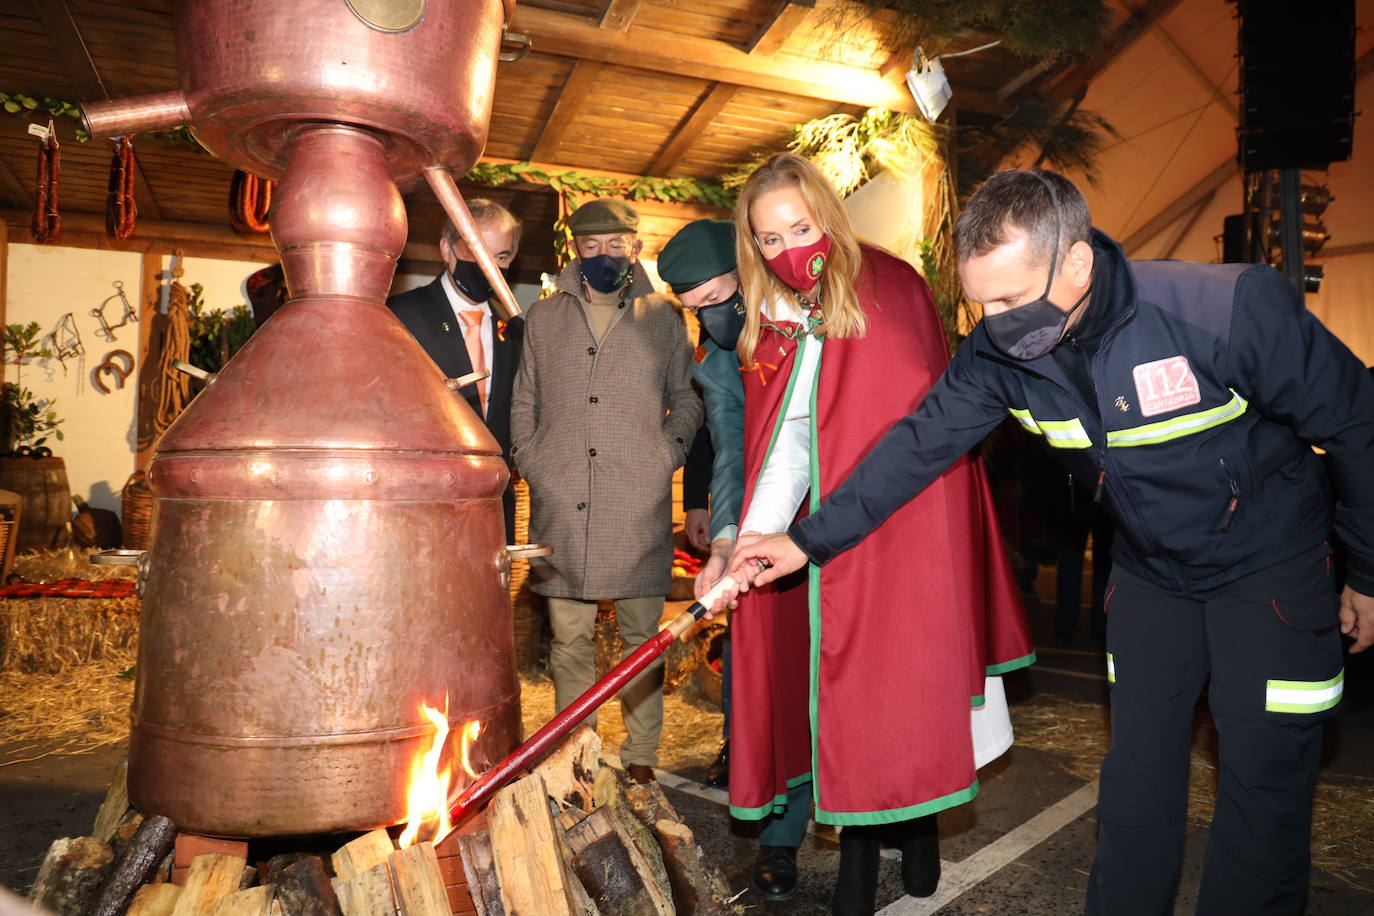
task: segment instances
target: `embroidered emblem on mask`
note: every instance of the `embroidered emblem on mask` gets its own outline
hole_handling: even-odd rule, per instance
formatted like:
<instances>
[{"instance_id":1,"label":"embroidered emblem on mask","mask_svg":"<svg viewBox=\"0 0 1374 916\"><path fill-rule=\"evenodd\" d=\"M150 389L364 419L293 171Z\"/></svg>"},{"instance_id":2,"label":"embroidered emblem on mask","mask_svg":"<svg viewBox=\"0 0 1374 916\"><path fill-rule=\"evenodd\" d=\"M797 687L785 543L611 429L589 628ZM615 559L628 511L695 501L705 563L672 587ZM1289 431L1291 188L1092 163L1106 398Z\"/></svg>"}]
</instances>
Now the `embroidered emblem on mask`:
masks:
<instances>
[{"instance_id":1,"label":"embroidered emblem on mask","mask_svg":"<svg viewBox=\"0 0 1374 916\"><path fill-rule=\"evenodd\" d=\"M1135 366L1132 371L1142 416L1149 417L1200 403L1201 399L1199 386L1186 357L1179 355Z\"/></svg>"},{"instance_id":2,"label":"embroidered emblem on mask","mask_svg":"<svg viewBox=\"0 0 1374 916\"><path fill-rule=\"evenodd\" d=\"M825 255L818 253L809 260L807 268L809 277L814 279L820 276L825 266Z\"/></svg>"}]
</instances>

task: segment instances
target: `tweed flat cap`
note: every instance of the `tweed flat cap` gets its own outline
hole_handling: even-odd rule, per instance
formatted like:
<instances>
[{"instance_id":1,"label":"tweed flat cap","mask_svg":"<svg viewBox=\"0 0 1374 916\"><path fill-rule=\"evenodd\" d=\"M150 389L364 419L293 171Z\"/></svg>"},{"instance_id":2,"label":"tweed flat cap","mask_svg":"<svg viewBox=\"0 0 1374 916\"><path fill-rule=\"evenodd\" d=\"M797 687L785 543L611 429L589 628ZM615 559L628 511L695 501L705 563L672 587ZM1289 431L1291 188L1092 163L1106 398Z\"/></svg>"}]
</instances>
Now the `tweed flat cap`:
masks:
<instances>
[{"instance_id":1,"label":"tweed flat cap","mask_svg":"<svg viewBox=\"0 0 1374 916\"><path fill-rule=\"evenodd\" d=\"M736 269L736 261L734 240L735 228L732 221L710 219L699 219L684 226L661 250L657 263L659 276L678 294L688 291L715 277L728 273Z\"/></svg>"},{"instance_id":2,"label":"tweed flat cap","mask_svg":"<svg viewBox=\"0 0 1374 916\"><path fill-rule=\"evenodd\" d=\"M626 201L615 198L601 198L585 202L569 217L568 224L573 236L596 235L623 232L636 232L639 219L637 211Z\"/></svg>"}]
</instances>

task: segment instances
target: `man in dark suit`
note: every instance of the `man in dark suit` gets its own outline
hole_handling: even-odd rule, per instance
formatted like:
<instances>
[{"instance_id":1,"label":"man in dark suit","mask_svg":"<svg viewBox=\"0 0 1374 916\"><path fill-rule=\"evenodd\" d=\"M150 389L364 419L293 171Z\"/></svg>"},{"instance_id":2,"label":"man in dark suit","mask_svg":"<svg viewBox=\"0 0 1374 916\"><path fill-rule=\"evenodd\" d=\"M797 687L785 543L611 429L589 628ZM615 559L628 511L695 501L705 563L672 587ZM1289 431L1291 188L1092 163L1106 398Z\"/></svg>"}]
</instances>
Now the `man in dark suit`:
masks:
<instances>
[{"instance_id":1,"label":"man in dark suit","mask_svg":"<svg viewBox=\"0 0 1374 916\"><path fill-rule=\"evenodd\" d=\"M511 392L521 352L523 321L519 316L507 322L494 318L489 303L495 294L471 251L451 223L446 223L438 246L447 270L428 284L390 298L387 304L447 378L457 378L481 369L490 369L491 377L460 389L469 406L483 419L509 463ZM506 208L486 199L475 199L467 202L483 243L504 274L515 258L522 226ZM507 542L514 542L514 491L508 486L503 498Z\"/></svg>"}]
</instances>

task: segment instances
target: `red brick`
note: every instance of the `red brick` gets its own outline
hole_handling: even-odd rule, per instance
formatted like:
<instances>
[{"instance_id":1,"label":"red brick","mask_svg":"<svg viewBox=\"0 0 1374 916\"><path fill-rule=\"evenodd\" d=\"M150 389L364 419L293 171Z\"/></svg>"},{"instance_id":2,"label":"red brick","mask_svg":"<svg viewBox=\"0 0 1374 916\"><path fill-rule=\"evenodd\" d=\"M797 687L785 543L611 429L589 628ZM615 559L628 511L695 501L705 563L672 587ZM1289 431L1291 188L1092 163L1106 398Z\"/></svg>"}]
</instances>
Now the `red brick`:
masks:
<instances>
[{"instance_id":1,"label":"red brick","mask_svg":"<svg viewBox=\"0 0 1374 916\"><path fill-rule=\"evenodd\" d=\"M179 886L184 886L187 874L189 873L189 866L183 867L179 867L174 865L172 869L170 883Z\"/></svg>"},{"instance_id":2,"label":"red brick","mask_svg":"<svg viewBox=\"0 0 1374 916\"><path fill-rule=\"evenodd\" d=\"M229 840L186 833L178 833L175 844L174 866L188 868L195 857L207 853L222 853L247 858L248 846L246 841Z\"/></svg>"},{"instance_id":3,"label":"red brick","mask_svg":"<svg viewBox=\"0 0 1374 916\"><path fill-rule=\"evenodd\" d=\"M448 886L446 889L452 914L472 914L477 912L471 897L465 887Z\"/></svg>"},{"instance_id":4,"label":"red brick","mask_svg":"<svg viewBox=\"0 0 1374 916\"><path fill-rule=\"evenodd\" d=\"M463 868L462 858L458 856L439 858L440 870L446 885L466 885L467 881Z\"/></svg>"}]
</instances>

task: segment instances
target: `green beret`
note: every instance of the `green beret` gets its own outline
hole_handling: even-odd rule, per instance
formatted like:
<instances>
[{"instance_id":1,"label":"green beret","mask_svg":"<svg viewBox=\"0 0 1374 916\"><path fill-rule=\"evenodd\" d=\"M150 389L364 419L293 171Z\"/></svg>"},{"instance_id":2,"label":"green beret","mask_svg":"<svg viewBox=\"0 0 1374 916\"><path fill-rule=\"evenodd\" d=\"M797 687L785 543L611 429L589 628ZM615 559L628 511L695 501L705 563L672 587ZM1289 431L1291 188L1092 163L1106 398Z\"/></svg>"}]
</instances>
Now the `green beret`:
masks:
<instances>
[{"instance_id":1,"label":"green beret","mask_svg":"<svg viewBox=\"0 0 1374 916\"><path fill-rule=\"evenodd\" d=\"M735 228L732 221L710 219L700 219L685 225L664 247L658 256L657 269L660 277L671 286L675 294L686 292L718 276L732 272L736 269Z\"/></svg>"},{"instance_id":2,"label":"green beret","mask_svg":"<svg viewBox=\"0 0 1374 916\"><path fill-rule=\"evenodd\" d=\"M615 198L601 198L588 201L577 208L568 219L568 226L574 237L615 233L633 233L637 231L639 216L636 210L626 201Z\"/></svg>"}]
</instances>

